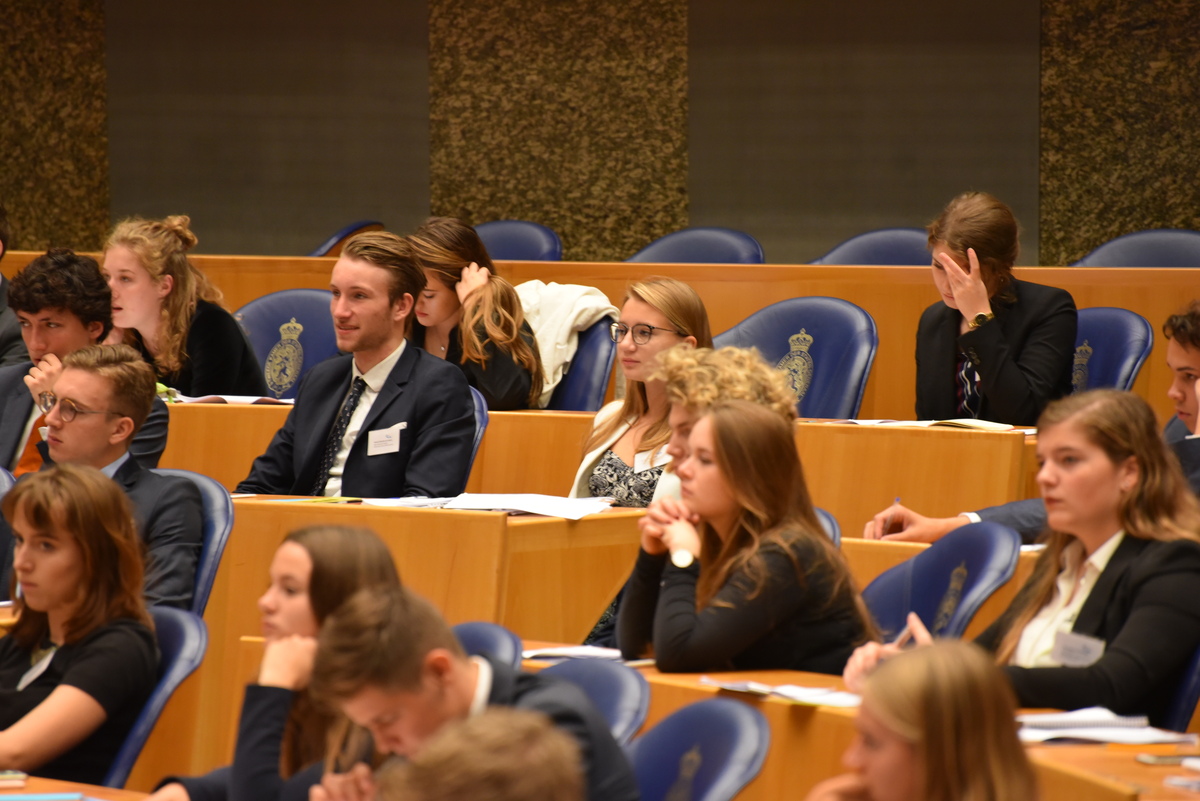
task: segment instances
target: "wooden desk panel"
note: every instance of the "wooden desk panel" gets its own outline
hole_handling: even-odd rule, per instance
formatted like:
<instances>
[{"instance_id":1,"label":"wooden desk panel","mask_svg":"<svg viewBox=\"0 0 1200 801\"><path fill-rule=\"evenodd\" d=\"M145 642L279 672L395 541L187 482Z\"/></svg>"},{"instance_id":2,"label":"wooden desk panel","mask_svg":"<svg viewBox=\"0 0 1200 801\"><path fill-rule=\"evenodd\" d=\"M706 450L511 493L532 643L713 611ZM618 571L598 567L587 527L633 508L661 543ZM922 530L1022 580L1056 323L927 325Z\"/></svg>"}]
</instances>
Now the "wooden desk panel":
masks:
<instances>
[{"instance_id":1,"label":"wooden desk panel","mask_svg":"<svg viewBox=\"0 0 1200 801\"><path fill-rule=\"evenodd\" d=\"M574 477L584 452L583 446L592 428L593 412L524 411L520 412L492 412L467 485L467 492L508 493L536 493L564 496L571 490Z\"/></svg>"},{"instance_id":2,"label":"wooden desk panel","mask_svg":"<svg viewBox=\"0 0 1200 801\"><path fill-rule=\"evenodd\" d=\"M41 794L80 793L86 798L100 799L102 801L138 801L146 797L146 793L129 790L108 788L101 786L36 777L29 777L25 788L0 789L0 800L12 795L31 794Z\"/></svg>"},{"instance_id":3,"label":"wooden desk panel","mask_svg":"<svg viewBox=\"0 0 1200 801\"><path fill-rule=\"evenodd\" d=\"M269 405L168 403L170 417L167 446L160 460L160 467L191 470L212 477L232 492L248 475L253 461L263 453L291 410L291 406Z\"/></svg>"}]
</instances>

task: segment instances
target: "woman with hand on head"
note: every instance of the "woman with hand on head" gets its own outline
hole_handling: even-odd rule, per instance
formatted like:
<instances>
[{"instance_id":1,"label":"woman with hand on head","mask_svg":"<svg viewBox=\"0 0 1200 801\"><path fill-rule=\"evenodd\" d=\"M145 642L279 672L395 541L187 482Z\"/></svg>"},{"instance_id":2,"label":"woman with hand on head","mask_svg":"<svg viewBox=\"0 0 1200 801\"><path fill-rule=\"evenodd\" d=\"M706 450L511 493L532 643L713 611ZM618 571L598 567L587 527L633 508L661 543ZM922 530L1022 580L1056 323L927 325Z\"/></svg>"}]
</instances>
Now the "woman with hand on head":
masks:
<instances>
[{"instance_id":1,"label":"woman with hand on head","mask_svg":"<svg viewBox=\"0 0 1200 801\"><path fill-rule=\"evenodd\" d=\"M436 217L426 220L415 232L406 238L426 276L426 285L416 302L413 341L419 348L460 366L469 383L483 394L491 412L537 408L545 379L533 331L526 322L520 300L511 284L498 275L484 245L473 228L455 218Z\"/></svg>"},{"instance_id":2,"label":"woman with hand on head","mask_svg":"<svg viewBox=\"0 0 1200 801\"><path fill-rule=\"evenodd\" d=\"M1034 772L1018 738L1014 719L1016 707L1012 691L1001 672L981 649L965 642L949 640L901 654L884 665L866 681L856 721L857 734L842 760L852 772L817 784L805 801L1035 801L1038 795Z\"/></svg>"},{"instance_id":3,"label":"woman with hand on head","mask_svg":"<svg viewBox=\"0 0 1200 801\"><path fill-rule=\"evenodd\" d=\"M44 777L95 784L102 782L156 682L158 655L151 622L142 597L143 569L141 542L126 493L97 469L61 464L29 475L6 494L0 507L14 534L13 589L17 619L8 635L0 640L0 770L18 770Z\"/></svg>"},{"instance_id":4,"label":"woman with hand on head","mask_svg":"<svg viewBox=\"0 0 1200 801\"><path fill-rule=\"evenodd\" d=\"M307 691L316 645L316 637L323 620L359 589L373 586L396 587L401 583L388 547L370 530L318 524L289 533L275 553L270 568L270 584L258 603L266 645L256 683L246 687L233 764L200 777L164 779L150 801L221 801L227 799L307 801L309 788L320 783L328 736L339 720L313 703Z\"/></svg>"},{"instance_id":5,"label":"woman with hand on head","mask_svg":"<svg viewBox=\"0 0 1200 801\"><path fill-rule=\"evenodd\" d=\"M197 244L197 237L189 230L190 217L176 214L161 221L133 218L117 223L104 248L103 271L112 292L114 329L123 329L124 342L136 348L154 366L160 382L185 395L196 397L212 394L264 396L268 393L263 371L244 333L230 314L220 306L221 292L187 259L187 251Z\"/></svg>"},{"instance_id":6,"label":"woman with hand on head","mask_svg":"<svg viewBox=\"0 0 1200 801\"><path fill-rule=\"evenodd\" d=\"M671 435L667 419L669 407L662 379L653 377L658 367L657 355L682 343L692 347L711 348L712 340L706 311L702 300L689 285L671 278L652 278L630 285L617 322L612 325L612 338L617 344L617 355L626 378L624 401L611 402L597 413L581 465L576 475L570 497L614 497L616 506L645 507L665 489L658 485L664 466L671 461L665 447Z\"/></svg>"},{"instance_id":7,"label":"woman with hand on head","mask_svg":"<svg viewBox=\"0 0 1200 801\"><path fill-rule=\"evenodd\" d=\"M1100 705L1120 714L1147 715L1153 725L1160 725L1191 658L1200 645L1200 526L1200 511L1176 461L1159 435L1152 409L1135 394L1097 389L1065 398L1048 405L1039 422L1037 450L1041 467L1037 476L1047 514L1046 546L1030 578L1005 613L976 640L995 654L1023 707L1073 709ZM893 647L871 643L856 651L845 672L848 686L857 687L880 660L894 654Z\"/></svg>"},{"instance_id":8,"label":"woman with hand on head","mask_svg":"<svg viewBox=\"0 0 1200 801\"><path fill-rule=\"evenodd\" d=\"M873 635L873 627L844 560L818 523L808 493L790 425L777 412L748 401L727 401L714 404L691 428L687 458L675 466L681 485L682 501L673 505L678 516L665 526L648 516L639 521L642 547L618 615L618 641L625 659L642 658L651 644L658 669L664 672L770 669L788 669L839 673L853 649Z\"/></svg>"},{"instance_id":9,"label":"woman with hand on head","mask_svg":"<svg viewBox=\"0 0 1200 801\"><path fill-rule=\"evenodd\" d=\"M927 228L934 284L943 298L923 312L917 332L916 416L920 419L974 418L1016 425L1033 425L1047 402L1070 393L1077 321L1074 301L1066 291L1014 279L1011 273L1019 252L1017 221L1006 204L983 192L970 192L957 196Z\"/></svg>"}]
</instances>

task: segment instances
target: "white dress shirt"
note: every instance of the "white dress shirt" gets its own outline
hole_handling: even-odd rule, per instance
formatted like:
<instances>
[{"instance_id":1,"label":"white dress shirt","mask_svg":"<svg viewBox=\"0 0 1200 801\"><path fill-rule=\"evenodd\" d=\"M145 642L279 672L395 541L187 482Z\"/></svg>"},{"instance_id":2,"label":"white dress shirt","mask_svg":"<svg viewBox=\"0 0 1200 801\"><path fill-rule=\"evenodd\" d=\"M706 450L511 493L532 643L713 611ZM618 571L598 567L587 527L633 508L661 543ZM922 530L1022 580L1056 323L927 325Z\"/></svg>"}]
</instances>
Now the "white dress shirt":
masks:
<instances>
[{"instance_id":1,"label":"white dress shirt","mask_svg":"<svg viewBox=\"0 0 1200 801\"><path fill-rule=\"evenodd\" d=\"M399 347L365 373L361 372L352 358L351 386L355 378L363 378L366 386L350 419L338 451L331 466L324 493L327 498L340 495L344 466L350 450L360 433L363 425L375 400L382 389L385 382L401 356L406 346L406 342L402 341Z\"/></svg>"}]
</instances>

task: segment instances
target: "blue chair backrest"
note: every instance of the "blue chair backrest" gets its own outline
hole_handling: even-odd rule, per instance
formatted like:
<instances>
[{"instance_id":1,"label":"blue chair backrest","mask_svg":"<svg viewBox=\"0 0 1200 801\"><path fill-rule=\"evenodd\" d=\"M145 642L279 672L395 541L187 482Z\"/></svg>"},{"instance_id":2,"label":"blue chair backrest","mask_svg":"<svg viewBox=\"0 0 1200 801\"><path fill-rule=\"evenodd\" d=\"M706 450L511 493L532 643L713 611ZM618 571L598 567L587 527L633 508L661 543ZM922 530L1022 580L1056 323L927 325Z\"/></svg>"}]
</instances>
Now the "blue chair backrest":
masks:
<instances>
[{"instance_id":1,"label":"blue chair backrest","mask_svg":"<svg viewBox=\"0 0 1200 801\"><path fill-rule=\"evenodd\" d=\"M1200 267L1200 232L1184 229L1152 229L1127 234L1104 243L1071 266L1108 267Z\"/></svg>"},{"instance_id":2,"label":"blue chair backrest","mask_svg":"<svg viewBox=\"0 0 1200 801\"><path fill-rule=\"evenodd\" d=\"M479 224L475 229L492 259L527 261L561 261L563 250L561 240L557 233L548 227L538 223L520 220L501 220Z\"/></svg>"},{"instance_id":3,"label":"blue chair backrest","mask_svg":"<svg viewBox=\"0 0 1200 801\"><path fill-rule=\"evenodd\" d=\"M817 517L826 533L835 545L840 547L841 534L840 527L834 515L822 508L814 508Z\"/></svg>"},{"instance_id":4,"label":"blue chair backrest","mask_svg":"<svg viewBox=\"0 0 1200 801\"><path fill-rule=\"evenodd\" d=\"M1147 320L1136 312L1114 307L1095 307L1078 310L1078 329L1072 379L1073 391L1078 392L1098 388L1114 388L1127 391L1132 389L1134 382L1154 343L1153 329Z\"/></svg>"},{"instance_id":5,"label":"blue chair backrest","mask_svg":"<svg viewBox=\"0 0 1200 801\"><path fill-rule=\"evenodd\" d=\"M459 623L451 628L467 655L478 656L490 654L494 659L519 669L522 659L523 643L519 636L504 627L494 623L479 621Z\"/></svg>"},{"instance_id":6,"label":"blue chair backrest","mask_svg":"<svg viewBox=\"0 0 1200 801\"><path fill-rule=\"evenodd\" d=\"M597 411L602 407L609 382L615 357L616 346L611 338L610 327L613 320L606 317L578 333L577 349L560 382L555 388L546 408L561 411Z\"/></svg>"},{"instance_id":7,"label":"blue chair backrest","mask_svg":"<svg viewBox=\"0 0 1200 801\"><path fill-rule=\"evenodd\" d=\"M250 302L237 311L234 316L245 332L263 370L267 385L276 398L294 398L304 373L314 365L339 353L330 308L331 293L327 290L309 289L293 289L274 292Z\"/></svg>"},{"instance_id":8,"label":"blue chair backrest","mask_svg":"<svg viewBox=\"0 0 1200 801\"><path fill-rule=\"evenodd\" d=\"M15 477L6 469L0 467L0 497L15 485Z\"/></svg>"},{"instance_id":9,"label":"blue chair backrest","mask_svg":"<svg viewBox=\"0 0 1200 801\"><path fill-rule=\"evenodd\" d=\"M310 257L339 256L346 240L359 233L374 230L382 230L384 226L382 222L371 220L360 220L345 226L333 234L314 250L307 255Z\"/></svg>"},{"instance_id":10,"label":"blue chair backrest","mask_svg":"<svg viewBox=\"0 0 1200 801\"><path fill-rule=\"evenodd\" d=\"M829 265L925 265L931 262L931 254L927 244L927 232L919 228L885 228L860 234L842 242L812 264Z\"/></svg>"},{"instance_id":11,"label":"blue chair backrest","mask_svg":"<svg viewBox=\"0 0 1200 801\"><path fill-rule=\"evenodd\" d=\"M714 339L714 347L756 347L766 361L787 372L800 400L797 407L801 416L813 418L854 418L858 413L878 342L875 322L865 310L844 300L826 297L803 297L780 301L757 312Z\"/></svg>"},{"instance_id":12,"label":"blue chair backrest","mask_svg":"<svg viewBox=\"0 0 1200 801\"><path fill-rule=\"evenodd\" d=\"M489 415L486 401L482 393L473 387L469 387L471 392L474 405L475 421L475 431L470 460L468 464L467 477L469 478L472 467L489 421Z\"/></svg>"},{"instance_id":13,"label":"blue chair backrest","mask_svg":"<svg viewBox=\"0 0 1200 801\"><path fill-rule=\"evenodd\" d=\"M753 237L748 234L731 229L715 227L692 227L677 231L657 239L625 261L630 262L669 263L721 263L760 264L764 262L764 254L761 244Z\"/></svg>"},{"instance_id":14,"label":"blue chair backrest","mask_svg":"<svg viewBox=\"0 0 1200 801\"><path fill-rule=\"evenodd\" d=\"M966 525L953 531L915 557L887 570L871 582L862 592L863 599L885 638L890 640L903 629L909 612L916 612L933 636L961 637L977 610L992 593L1013 576L1019 554L1020 536L1014 529L996 523L982 522Z\"/></svg>"},{"instance_id":15,"label":"blue chair backrest","mask_svg":"<svg viewBox=\"0 0 1200 801\"><path fill-rule=\"evenodd\" d=\"M599 659L568 659L543 669L544 675L552 675L573 683L580 687L609 724L610 730L617 742L622 745L626 744L643 724L647 715L650 696L650 685L641 673L618 662Z\"/></svg>"},{"instance_id":16,"label":"blue chair backrest","mask_svg":"<svg viewBox=\"0 0 1200 801\"><path fill-rule=\"evenodd\" d=\"M679 798L694 801L729 801L760 772L770 745L769 727L762 713L750 705L726 698L713 698L688 705L674 712L628 745L626 751L634 770L642 801L662 801Z\"/></svg>"},{"instance_id":17,"label":"blue chair backrest","mask_svg":"<svg viewBox=\"0 0 1200 801\"><path fill-rule=\"evenodd\" d=\"M196 472L181 469L155 468L153 472L165 475L185 478L193 482L199 489L202 500L202 517L203 529L202 548L197 566L191 611L202 617L233 525L233 507L230 495L226 488L213 478Z\"/></svg>"},{"instance_id":18,"label":"blue chair backrest","mask_svg":"<svg viewBox=\"0 0 1200 801\"><path fill-rule=\"evenodd\" d=\"M154 726L175 689L200 665L206 650L208 635L203 619L191 612L167 607L150 607L149 611L154 623L160 656L158 681L104 778L103 787L122 788Z\"/></svg>"},{"instance_id":19,"label":"blue chair backrest","mask_svg":"<svg viewBox=\"0 0 1200 801\"><path fill-rule=\"evenodd\" d=\"M1186 732L1200 700L1200 648L1198 648L1190 660L1182 680L1168 707L1166 716L1161 728L1181 732Z\"/></svg>"}]
</instances>

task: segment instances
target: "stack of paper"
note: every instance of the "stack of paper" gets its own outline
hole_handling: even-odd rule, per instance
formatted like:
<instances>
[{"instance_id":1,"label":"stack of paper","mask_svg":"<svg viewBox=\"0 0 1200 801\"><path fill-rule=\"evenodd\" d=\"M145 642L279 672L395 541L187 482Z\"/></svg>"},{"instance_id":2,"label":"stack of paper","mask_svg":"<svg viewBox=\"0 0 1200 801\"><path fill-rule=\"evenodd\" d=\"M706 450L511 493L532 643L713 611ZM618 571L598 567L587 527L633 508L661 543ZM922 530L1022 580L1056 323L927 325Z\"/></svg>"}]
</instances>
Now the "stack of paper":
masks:
<instances>
[{"instance_id":1,"label":"stack of paper","mask_svg":"<svg viewBox=\"0 0 1200 801\"><path fill-rule=\"evenodd\" d=\"M1146 716L1121 716L1101 707L1092 707L1069 712L1019 715L1016 720L1022 725L1018 735L1023 743L1035 743L1057 740L1085 740L1095 742L1133 744L1171 743L1197 743L1197 735L1163 730L1149 726Z\"/></svg>"},{"instance_id":2,"label":"stack of paper","mask_svg":"<svg viewBox=\"0 0 1200 801\"><path fill-rule=\"evenodd\" d=\"M700 683L730 691L747 693L766 696L777 696L797 704L813 706L858 707L861 703L861 696L832 688L811 687L796 685L773 685L750 681L733 682L714 679L708 676L701 676Z\"/></svg>"},{"instance_id":3,"label":"stack of paper","mask_svg":"<svg viewBox=\"0 0 1200 801\"><path fill-rule=\"evenodd\" d=\"M516 511L577 520L587 515L599 513L611 508L611 500L592 497L582 498L570 498L538 494L499 494L463 493L446 504L444 508L463 510L499 510Z\"/></svg>"}]
</instances>

